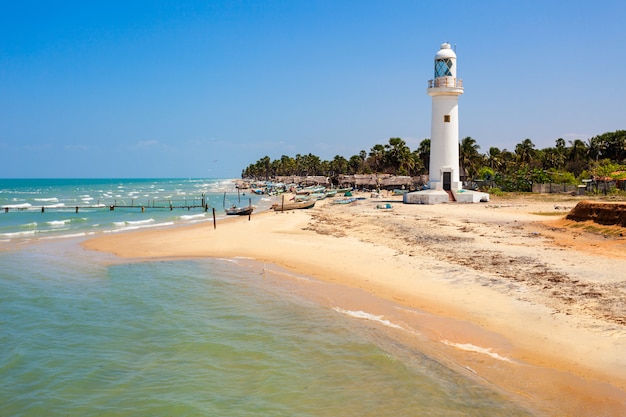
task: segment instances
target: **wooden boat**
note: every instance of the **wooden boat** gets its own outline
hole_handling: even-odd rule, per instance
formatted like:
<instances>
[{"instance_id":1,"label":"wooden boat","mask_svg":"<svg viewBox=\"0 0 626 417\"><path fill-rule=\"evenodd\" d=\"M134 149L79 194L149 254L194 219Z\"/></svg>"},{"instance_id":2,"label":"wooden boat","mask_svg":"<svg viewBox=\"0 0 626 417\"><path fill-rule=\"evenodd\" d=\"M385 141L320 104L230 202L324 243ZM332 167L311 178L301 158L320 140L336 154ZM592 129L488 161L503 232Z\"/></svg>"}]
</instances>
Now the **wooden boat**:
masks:
<instances>
[{"instance_id":1,"label":"wooden boat","mask_svg":"<svg viewBox=\"0 0 626 417\"><path fill-rule=\"evenodd\" d=\"M307 209L312 208L315 204L317 200L309 200L311 201L291 202L276 203L271 206L274 211L284 211L298 209Z\"/></svg>"},{"instance_id":2,"label":"wooden boat","mask_svg":"<svg viewBox=\"0 0 626 417\"><path fill-rule=\"evenodd\" d=\"M254 208L253 206L239 207L233 206L233 207L225 209L226 214L229 215L249 215L253 212Z\"/></svg>"},{"instance_id":3,"label":"wooden boat","mask_svg":"<svg viewBox=\"0 0 626 417\"><path fill-rule=\"evenodd\" d=\"M353 197L349 198L344 198L336 199L331 202L333 204L350 204L356 201L357 201L357 199Z\"/></svg>"}]
</instances>

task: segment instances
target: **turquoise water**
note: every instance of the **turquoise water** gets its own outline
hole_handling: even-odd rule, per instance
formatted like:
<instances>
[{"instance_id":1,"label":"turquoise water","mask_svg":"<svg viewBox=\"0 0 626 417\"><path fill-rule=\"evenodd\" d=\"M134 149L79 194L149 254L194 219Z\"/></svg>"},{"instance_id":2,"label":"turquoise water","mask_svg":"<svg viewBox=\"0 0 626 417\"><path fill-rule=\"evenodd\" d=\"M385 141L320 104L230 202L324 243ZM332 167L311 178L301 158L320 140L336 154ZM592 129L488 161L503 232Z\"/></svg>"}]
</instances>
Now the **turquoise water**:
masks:
<instances>
[{"instance_id":1,"label":"turquoise water","mask_svg":"<svg viewBox=\"0 0 626 417\"><path fill-rule=\"evenodd\" d=\"M43 239L61 236L83 236L96 234L208 221L213 221L213 208L218 218L225 217L224 207L252 204L260 209L270 205L267 196L258 196L252 193L238 192L232 179L12 179L0 179L0 243L18 239ZM210 210L174 208L178 206L201 206L204 200ZM113 214L109 209L111 205L134 206L130 208L117 208Z\"/></svg>"},{"instance_id":2,"label":"turquoise water","mask_svg":"<svg viewBox=\"0 0 626 417\"><path fill-rule=\"evenodd\" d=\"M26 244L0 253L0 416L139 416L403 416L517 416L530 415L507 399L421 353L407 348L378 331L376 325L304 299L295 292L266 278L261 265L218 259L148 262L124 262L82 250L73 239L54 239Z\"/></svg>"}]
</instances>

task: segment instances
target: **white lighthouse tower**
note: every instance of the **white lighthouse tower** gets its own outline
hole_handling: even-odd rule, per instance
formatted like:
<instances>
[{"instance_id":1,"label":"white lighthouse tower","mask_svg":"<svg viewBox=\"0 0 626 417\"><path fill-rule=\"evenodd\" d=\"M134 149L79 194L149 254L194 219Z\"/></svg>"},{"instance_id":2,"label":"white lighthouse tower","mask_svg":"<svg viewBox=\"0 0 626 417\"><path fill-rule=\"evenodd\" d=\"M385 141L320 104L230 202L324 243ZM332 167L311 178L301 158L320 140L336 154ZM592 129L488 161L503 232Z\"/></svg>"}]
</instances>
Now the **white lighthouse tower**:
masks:
<instances>
[{"instance_id":1,"label":"white lighthouse tower","mask_svg":"<svg viewBox=\"0 0 626 417\"><path fill-rule=\"evenodd\" d=\"M459 135L458 112L458 98L463 92L462 81L457 78L457 70L456 55L449 43L443 43L435 56L434 65L434 78L429 83L427 92L432 98L431 139L429 177L429 188L435 190L454 191L462 189L459 173Z\"/></svg>"},{"instance_id":2,"label":"white lighthouse tower","mask_svg":"<svg viewBox=\"0 0 626 417\"><path fill-rule=\"evenodd\" d=\"M459 147L459 127L458 102L459 96L464 92L462 81L457 78L457 59L456 54L449 43L443 43L435 56L434 63L434 78L428 82L427 94L432 97L432 108L430 150L429 183L429 190L405 194L403 202L407 203L432 204L451 201L468 202L488 201L489 194L462 190L462 184L460 180Z\"/></svg>"}]
</instances>

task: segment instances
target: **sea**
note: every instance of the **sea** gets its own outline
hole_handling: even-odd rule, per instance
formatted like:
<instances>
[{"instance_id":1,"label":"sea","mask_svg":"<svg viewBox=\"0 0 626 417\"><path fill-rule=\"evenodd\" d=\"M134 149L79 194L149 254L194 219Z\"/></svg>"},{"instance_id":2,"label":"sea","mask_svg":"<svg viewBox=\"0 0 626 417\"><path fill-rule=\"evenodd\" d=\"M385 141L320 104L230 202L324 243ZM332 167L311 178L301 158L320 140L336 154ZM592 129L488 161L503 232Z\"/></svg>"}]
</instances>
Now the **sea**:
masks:
<instances>
[{"instance_id":1,"label":"sea","mask_svg":"<svg viewBox=\"0 0 626 417\"><path fill-rule=\"evenodd\" d=\"M224 219L224 207L253 204L256 212L268 209L272 198L236 189L232 179L0 179L0 417L19 416L498 416L524 416L535 415L507 395L434 356L402 343L392 332L418 337L418 329L408 329L375 313L327 303L306 296L297 282L313 282L309 277L297 276L270 266L243 259L127 260L85 250L79 243L93 236L151 228L164 228L204 222L210 227Z\"/></svg>"}]
</instances>

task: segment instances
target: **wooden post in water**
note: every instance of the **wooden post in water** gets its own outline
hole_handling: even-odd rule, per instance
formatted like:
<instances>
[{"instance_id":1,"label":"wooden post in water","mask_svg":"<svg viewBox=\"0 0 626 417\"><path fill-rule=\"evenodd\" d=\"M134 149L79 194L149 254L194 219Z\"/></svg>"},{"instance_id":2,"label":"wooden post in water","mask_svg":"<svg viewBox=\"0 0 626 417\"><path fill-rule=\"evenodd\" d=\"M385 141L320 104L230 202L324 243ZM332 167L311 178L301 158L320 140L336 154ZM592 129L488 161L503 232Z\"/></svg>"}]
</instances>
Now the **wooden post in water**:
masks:
<instances>
[{"instance_id":1,"label":"wooden post in water","mask_svg":"<svg viewBox=\"0 0 626 417\"><path fill-rule=\"evenodd\" d=\"M223 207L225 207L226 193L227 192L224 192L223 201Z\"/></svg>"},{"instance_id":2,"label":"wooden post in water","mask_svg":"<svg viewBox=\"0 0 626 417\"><path fill-rule=\"evenodd\" d=\"M77 205L75 208L75 213L78 214L79 208Z\"/></svg>"},{"instance_id":3,"label":"wooden post in water","mask_svg":"<svg viewBox=\"0 0 626 417\"><path fill-rule=\"evenodd\" d=\"M44 213L45 212L45 208L42 206L41 208L41 212Z\"/></svg>"},{"instance_id":4,"label":"wooden post in water","mask_svg":"<svg viewBox=\"0 0 626 417\"><path fill-rule=\"evenodd\" d=\"M281 210L284 214L284 198L285 198L284 194L282 194Z\"/></svg>"},{"instance_id":5,"label":"wooden post in water","mask_svg":"<svg viewBox=\"0 0 626 417\"><path fill-rule=\"evenodd\" d=\"M250 221L251 219L251 213L250 211L248 220ZM249 205L251 208L251 198L249 198Z\"/></svg>"},{"instance_id":6,"label":"wooden post in water","mask_svg":"<svg viewBox=\"0 0 626 417\"><path fill-rule=\"evenodd\" d=\"M241 202L240 194L240 190L237 186L238 194L238 204L242 203Z\"/></svg>"},{"instance_id":7,"label":"wooden post in water","mask_svg":"<svg viewBox=\"0 0 626 417\"><path fill-rule=\"evenodd\" d=\"M215 208L212 209L213 214L213 218L214 230L216 229L216 219Z\"/></svg>"}]
</instances>

